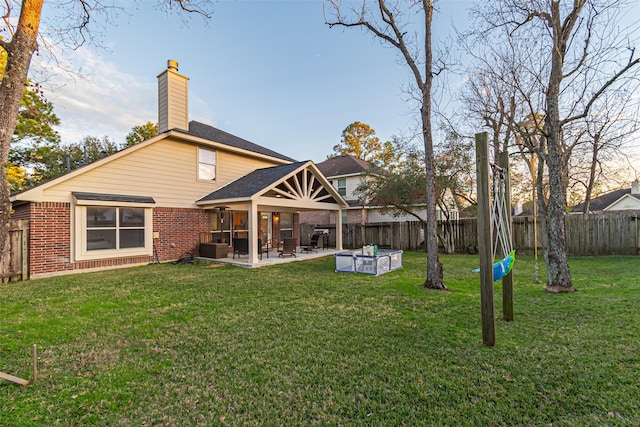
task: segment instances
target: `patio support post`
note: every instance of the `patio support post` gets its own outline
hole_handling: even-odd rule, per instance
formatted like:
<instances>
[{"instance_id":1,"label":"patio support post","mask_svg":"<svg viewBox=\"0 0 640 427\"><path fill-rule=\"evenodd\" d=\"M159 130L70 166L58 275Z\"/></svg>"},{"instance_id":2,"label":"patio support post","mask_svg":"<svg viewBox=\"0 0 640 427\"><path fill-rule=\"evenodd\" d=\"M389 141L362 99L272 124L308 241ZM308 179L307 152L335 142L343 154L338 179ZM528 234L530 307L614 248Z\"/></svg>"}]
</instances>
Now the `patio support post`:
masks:
<instances>
[{"instance_id":1,"label":"patio support post","mask_svg":"<svg viewBox=\"0 0 640 427\"><path fill-rule=\"evenodd\" d=\"M341 251L343 250L343 246L342 237L343 236L342 229L342 210L340 207L337 212L336 219L336 250Z\"/></svg>"},{"instance_id":2,"label":"patio support post","mask_svg":"<svg viewBox=\"0 0 640 427\"><path fill-rule=\"evenodd\" d=\"M248 235L249 239L248 240L249 264L254 265L258 263L258 214L257 203L252 200L249 205L248 214L249 230Z\"/></svg>"}]
</instances>

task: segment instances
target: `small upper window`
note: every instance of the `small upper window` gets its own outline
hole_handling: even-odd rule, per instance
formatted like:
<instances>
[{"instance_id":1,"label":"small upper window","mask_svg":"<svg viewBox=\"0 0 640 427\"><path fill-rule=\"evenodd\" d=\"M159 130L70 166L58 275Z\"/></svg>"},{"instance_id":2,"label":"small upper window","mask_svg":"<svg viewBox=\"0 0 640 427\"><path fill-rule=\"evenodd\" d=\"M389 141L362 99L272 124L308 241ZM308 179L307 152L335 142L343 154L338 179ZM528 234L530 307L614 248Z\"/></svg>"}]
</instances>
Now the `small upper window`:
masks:
<instances>
[{"instance_id":1,"label":"small upper window","mask_svg":"<svg viewBox=\"0 0 640 427\"><path fill-rule=\"evenodd\" d=\"M202 148L198 148L198 160L199 164L198 175L198 179L203 180L216 180L216 163L217 157L215 151Z\"/></svg>"},{"instance_id":2,"label":"small upper window","mask_svg":"<svg viewBox=\"0 0 640 427\"><path fill-rule=\"evenodd\" d=\"M344 197L345 195L346 197L346 178L339 178L338 181L337 188L340 195Z\"/></svg>"}]
</instances>

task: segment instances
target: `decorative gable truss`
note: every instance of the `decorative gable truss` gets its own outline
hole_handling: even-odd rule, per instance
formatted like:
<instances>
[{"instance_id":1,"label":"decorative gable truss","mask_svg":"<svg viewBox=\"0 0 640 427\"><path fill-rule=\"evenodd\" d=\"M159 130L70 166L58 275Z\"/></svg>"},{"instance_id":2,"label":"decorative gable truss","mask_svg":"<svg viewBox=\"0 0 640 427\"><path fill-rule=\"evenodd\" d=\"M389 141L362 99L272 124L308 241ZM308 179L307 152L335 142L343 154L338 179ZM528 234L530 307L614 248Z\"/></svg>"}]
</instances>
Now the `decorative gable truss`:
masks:
<instances>
[{"instance_id":1,"label":"decorative gable truss","mask_svg":"<svg viewBox=\"0 0 640 427\"><path fill-rule=\"evenodd\" d=\"M310 163L305 166L305 167L282 179L269 188L262 194L260 195L261 203L312 209L328 209L330 204L334 208L342 202L333 188ZM267 200L265 199L278 199L276 200Z\"/></svg>"}]
</instances>

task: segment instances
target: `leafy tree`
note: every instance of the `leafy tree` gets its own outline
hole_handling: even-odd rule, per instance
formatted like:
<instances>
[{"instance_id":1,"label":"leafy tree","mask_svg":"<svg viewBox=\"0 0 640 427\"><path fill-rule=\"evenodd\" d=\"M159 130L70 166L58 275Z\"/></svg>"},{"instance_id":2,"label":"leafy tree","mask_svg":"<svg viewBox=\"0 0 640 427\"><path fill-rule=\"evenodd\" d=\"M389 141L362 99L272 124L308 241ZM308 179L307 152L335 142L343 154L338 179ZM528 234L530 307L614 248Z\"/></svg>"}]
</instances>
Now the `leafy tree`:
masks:
<instances>
[{"instance_id":1,"label":"leafy tree","mask_svg":"<svg viewBox=\"0 0 640 427\"><path fill-rule=\"evenodd\" d=\"M325 0L334 15L325 21L331 27L361 28L371 33L378 39L394 47L410 71L415 85L413 96L417 102L420 113L421 131L424 147L424 154L426 205L427 212L425 237L427 250L427 275L424 286L428 288L446 290L443 278L442 266L438 256L438 242L436 214L436 174L432 128L432 90L434 77L442 71L433 66L432 47L432 30L431 26L436 0L426 0L411 2L394 2L382 0L375 1L375 6L371 6L364 0L358 6L351 2L345 7L340 0Z\"/></svg>"},{"instance_id":2,"label":"leafy tree","mask_svg":"<svg viewBox=\"0 0 640 427\"><path fill-rule=\"evenodd\" d=\"M126 137L126 141L125 146L128 147L136 144L145 140L153 137L158 134L158 123L147 122L147 123L138 126L134 126L131 131Z\"/></svg>"},{"instance_id":3,"label":"leafy tree","mask_svg":"<svg viewBox=\"0 0 640 427\"><path fill-rule=\"evenodd\" d=\"M381 206L395 215L409 214L426 226L427 220L422 216L426 199L426 176L424 164L424 155L420 149L405 146L405 155L396 170L379 172L372 170L361 184L356 188L356 192L361 200ZM450 218L452 208L462 210L471 204L476 204L473 194L474 182L472 175L475 166L470 142L463 140L458 134L449 134L445 141L436 153L435 162L437 170L436 179L436 201L440 210L445 216L438 238L447 253L453 253L455 249Z\"/></svg>"},{"instance_id":4,"label":"leafy tree","mask_svg":"<svg viewBox=\"0 0 640 427\"><path fill-rule=\"evenodd\" d=\"M20 105L18 120L16 126L13 136L12 143L28 140L36 144L49 142L57 144L60 140L60 136L52 127L60 124L60 120L53 111L53 104L45 98L43 92L38 85L32 84L29 81L29 86L25 88Z\"/></svg>"},{"instance_id":5,"label":"leafy tree","mask_svg":"<svg viewBox=\"0 0 640 427\"><path fill-rule=\"evenodd\" d=\"M53 105L44 96L42 89L27 79L27 84L24 88L18 114L18 120L13 135L8 157L7 176L11 192L21 190L33 183L32 176L26 172L38 158L42 158L49 150L60 142L60 136L52 127L60 124L59 119L53 111ZM7 55L6 51L0 51L0 80L2 79L6 65Z\"/></svg>"},{"instance_id":6,"label":"leafy tree","mask_svg":"<svg viewBox=\"0 0 640 427\"><path fill-rule=\"evenodd\" d=\"M16 165L26 169L38 168L38 166L54 148L58 146L60 142L59 134L53 129L54 125L59 125L60 121L53 111L53 105L43 97L42 91L35 87L24 88L24 93L21 101L18 119L8 157L9 161ZM30 177L29 181L34 182Z\"/></svg>"},{"instance_id":7,"label":"leafy tree","mask_svg":"<svg viewBox=\"0 0 640 427\"><path fill-rule=\"evenodd\" d=\"M0 52L6 52L7 64L0 88L0 250L4 251L8 234L8 222L11 209L10 196L10 189L6 174L10 145L18 120L20 105L33 54L37 47L42 8L45 0L3 1L1 32L11 35L10 40L0 39ZM57 27L58 42L71 48L78 47L91 38L89 24L97 21L96 16L101 14L109 23L110 13L116 13L121 8L102 0L70 0L57 7L68 12L66 16L62 13L55 16L56 22L53 22L51 28ZM183 0L163 0L158 2L165 5L167 9L199 14L208 18L212 3L210 0L187 1ZM15 13L19 13L18 19L13 18Z\"/></svg>"},{"instance_id":8,"label":"leafy tree","mask_svg":"<svg viewBox=\"0 0 640 427\"><path fill-rule=\"evenodd\" d=\"M25 169L21 167L8 162L6 170L6 177L10 187L11 192L16 192L24 189L28 187L29 178Z\"/></svg>"},{"instance_id":9,"label":"leafy tree","mask_svg":"<svg viewBox=\"0 0 640 427\"><path fill-rule=\"evenodd\" d=\"M106 136L101 139L93 136L86 136L80 142L69 144L64 146L50 147L46 155L42 158L34 172L35 177L34 181L46 181L57 177L65 173L69 170L91 163L101 158L118 151L118 145Z\"/></svg>"},{"instance_id":10,"label":"leafy tree","mask_svg":"<svg viewBox=\"0 0 640 427\"><path fill-rule=\"evenodd\" d=\"M358 158L378 167L391 167L398 161L398 155L391 141L381 142L379 138L375 135L375 130L368 125L361 122L357 121L352 123L343 130L342 135L341 143L333 147L334 152L338 155L350 155Z\"/></svg>"}]
</instances>

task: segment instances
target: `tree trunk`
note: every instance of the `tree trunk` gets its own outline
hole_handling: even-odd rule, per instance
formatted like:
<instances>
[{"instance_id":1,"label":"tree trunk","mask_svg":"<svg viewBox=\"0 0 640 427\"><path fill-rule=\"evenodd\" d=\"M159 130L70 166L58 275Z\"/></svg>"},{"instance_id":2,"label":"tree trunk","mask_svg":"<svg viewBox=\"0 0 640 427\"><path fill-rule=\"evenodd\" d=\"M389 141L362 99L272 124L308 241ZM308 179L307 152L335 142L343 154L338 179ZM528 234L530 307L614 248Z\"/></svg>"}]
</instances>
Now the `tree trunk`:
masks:
<instances>
[{"instance_id":1,"label":"tree trunk","mask_svg":"<svg viewBox=\"0 0 640 427\"><path fill-rule=\"evenodd\" d=\"M594 135L592 158L587 186L586 189L585 200L583 208L583 214L588 214L590 209L591 200L593 188L595 181L596 170L598 162L599 151L599 147L601 136L600 131Z\"/></svg>"},{"instance_id":2,"label":"tree trunk","mask_svg":"<svg viewBox=\"0 0 640 427\"><path fill-rule=\"evenodd\" d=\"M566 190L563 178L563 173L562 124L560 118L559 106L560 88L563 77L563 65L569 36L582 7L583 1L577 1L569 17L562 21L560 11L560 1L553 1L551 5L551 25L553 29L553 48L551 54L551 69L546 97L547 107L547 114L545 120L545 127L547 138L547 162L549 173L549 199L545 221L546 225L545 236L548 240L544 255L547 269L547 277L546 292L568 292L576 290L573 286L569 267L565 231L565 208Z\"/></svg>"},{"instance_id":3,"label":"tree trunk","mask_svg":"<svg viewBox=\"0 0 640 427\"><path fill-rule=\"evenodd\" d=\"M421 116L425 155L426 189L426 208L427 212L425 241L427 252L427 276L424 286L431 289L447 290L443 280L443 267L439 260L438 251L438 235L436 213L437 197L435 179L436 172L434 161L434 153L431 120L431 93L433 80L432 59L432 34L431 25L433 13L432 1L423 0L423 6L425 17L425 45L424 84L422 88L422 94Z\"/></svg>"},{"instance_id":4,"label":"tree trunk","mask_svg":"<svg viewBox=\"0 0 640 427\"><path fill-rule=\"evenodd\" d=\"M11 209L9 184L6 178L6 167L8 159L9 148L18 118L19 108L23 93L33 52L35 51L42 6L44 0L23 0L18 25L11 41L2 43L2 47L7 51L7 61L3 79L0 85L0 233L0 249L5 250L9 229L8 225Z\"/></svg>"}]
</instances>

